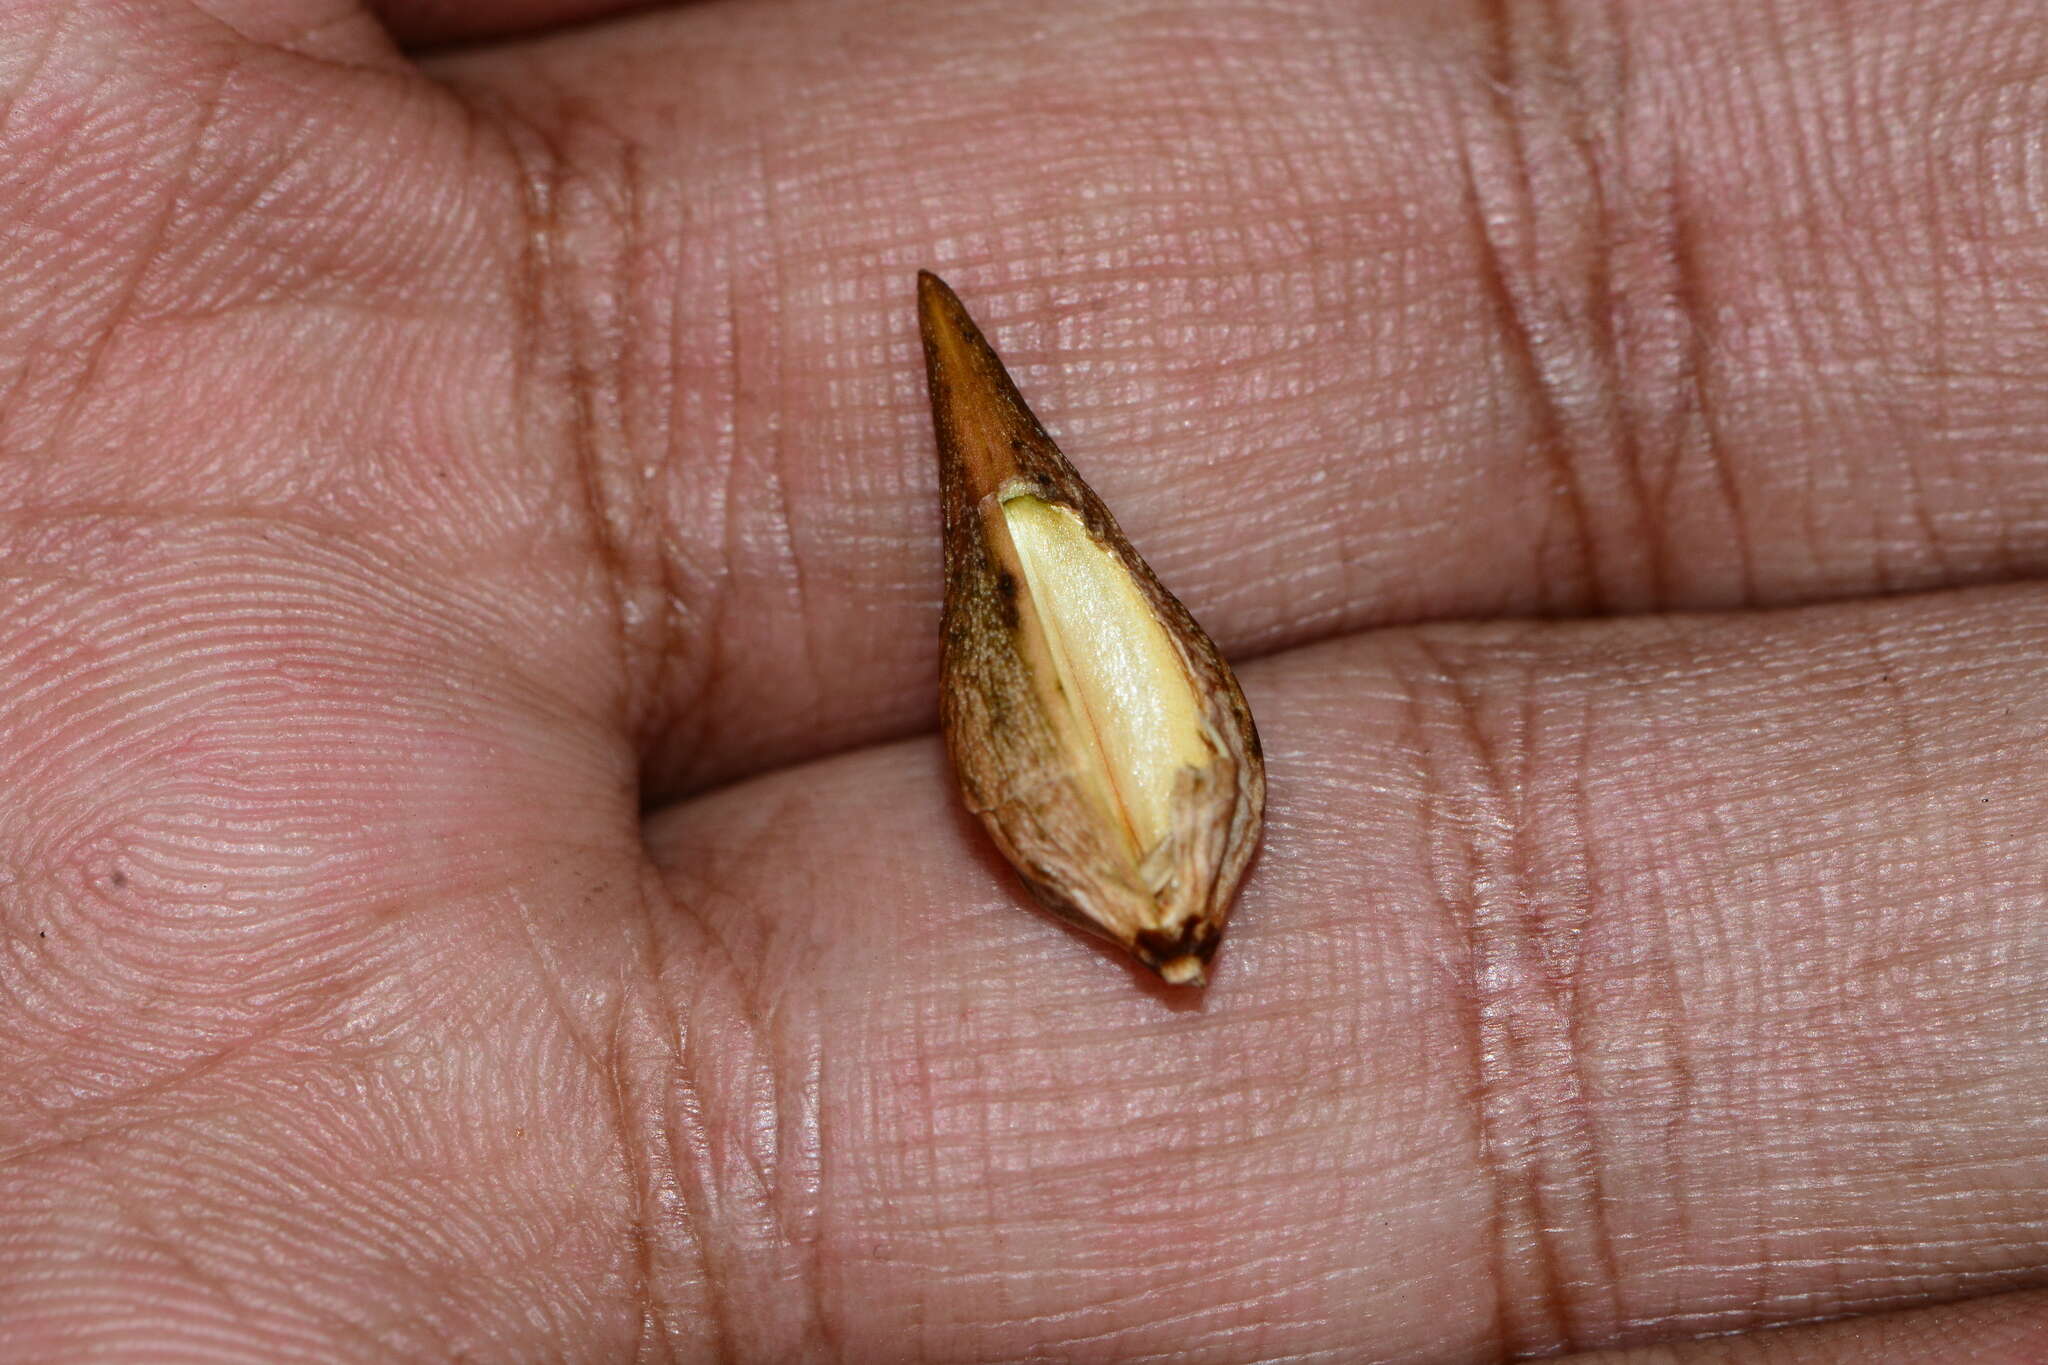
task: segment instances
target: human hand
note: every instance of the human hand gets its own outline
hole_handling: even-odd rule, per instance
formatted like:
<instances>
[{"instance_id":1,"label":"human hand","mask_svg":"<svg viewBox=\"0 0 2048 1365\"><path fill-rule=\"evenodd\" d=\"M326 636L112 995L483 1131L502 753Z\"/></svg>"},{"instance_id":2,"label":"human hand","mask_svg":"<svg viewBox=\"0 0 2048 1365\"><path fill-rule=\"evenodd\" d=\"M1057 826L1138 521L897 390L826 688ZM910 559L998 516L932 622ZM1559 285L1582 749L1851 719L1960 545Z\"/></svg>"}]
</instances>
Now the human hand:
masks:
<instances>
[{"instance_id":1,"label":"human hand","mask_svg":"<svg viewBox=\"0 0 2048 1365\"><path fill-rule=\"evenodd\" d=\"M2047 1335L2039 1285L2048 1230L2048 951L2043 951L2048 492L2048 29L1992 0L1858 7L1672 0L1627 6L730 1L610 20L574 0L386 4L396 35L480 40L414 61L344 0L13 0L0 11L0 365L0 757L0 1355L8 1359L1481 1360L1671 1342L1647 1362L1986 1359ZM1034 912L952 794L934 724L939 515L911 294L926 265L959 286L1045 420L1148 558L1239 664L1270 756L1269 834L1206 994L1175 993ZM1853 1321L1702 1344L1687 1339L1832 1316Z\"/></svg>"}]
</instances>

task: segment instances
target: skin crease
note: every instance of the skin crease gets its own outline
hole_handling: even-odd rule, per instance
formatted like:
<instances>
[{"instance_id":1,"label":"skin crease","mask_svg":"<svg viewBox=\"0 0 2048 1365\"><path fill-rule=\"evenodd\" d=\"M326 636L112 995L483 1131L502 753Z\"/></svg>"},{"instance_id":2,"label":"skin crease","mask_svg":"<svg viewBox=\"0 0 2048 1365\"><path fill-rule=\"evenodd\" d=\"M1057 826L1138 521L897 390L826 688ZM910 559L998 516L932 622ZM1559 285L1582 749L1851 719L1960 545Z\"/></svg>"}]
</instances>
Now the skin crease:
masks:
<instances>
[{"instance_id":1,"label":"skin crease","mask_svg":"<svg viewBox=\"0 0 2048 1365\"><path fill-rule=\"evenodd\" d=\"M0 16L0 1066L0 1359L1492 1362L1548 1352L1643 1363L2037 1358L2048 1274L2047 844L2048 618L2048 28L2006 1L1528 3L729 0L627 16L600 5L9 0ZM1135 543L1241 667L1273 779L1268 837L1206 994L1173 993L1034 912L952 795L934 734L939 516L911 301L916 268L945 272Z\"/></svg>"}]
</instances>

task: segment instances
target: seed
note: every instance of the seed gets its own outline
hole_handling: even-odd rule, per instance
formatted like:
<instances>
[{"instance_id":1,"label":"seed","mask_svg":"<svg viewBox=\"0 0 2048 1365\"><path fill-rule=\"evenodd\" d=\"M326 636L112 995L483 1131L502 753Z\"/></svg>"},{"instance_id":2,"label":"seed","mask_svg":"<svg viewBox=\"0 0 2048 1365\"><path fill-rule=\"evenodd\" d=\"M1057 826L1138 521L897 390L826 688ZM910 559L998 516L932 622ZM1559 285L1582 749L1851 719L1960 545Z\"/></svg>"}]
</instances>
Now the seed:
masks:
<instances>
[{"instance_id":1,"label":"seed","mask_svg":"<svg viewBox=\"0 0 2048 1365\"><path fill-rule=\"evenodd\" d=\"M927 271L920 274L920 313L941 469L946 586L941 693L942 726L964 799L1037 899L1060 916L1119 945L1174 984L1201 984L1259 839L1266 785L1259 740L1237 681L1203 630L1157 579L1028 408L999 360L950 288Z\"/></svg>"}]
</instances>

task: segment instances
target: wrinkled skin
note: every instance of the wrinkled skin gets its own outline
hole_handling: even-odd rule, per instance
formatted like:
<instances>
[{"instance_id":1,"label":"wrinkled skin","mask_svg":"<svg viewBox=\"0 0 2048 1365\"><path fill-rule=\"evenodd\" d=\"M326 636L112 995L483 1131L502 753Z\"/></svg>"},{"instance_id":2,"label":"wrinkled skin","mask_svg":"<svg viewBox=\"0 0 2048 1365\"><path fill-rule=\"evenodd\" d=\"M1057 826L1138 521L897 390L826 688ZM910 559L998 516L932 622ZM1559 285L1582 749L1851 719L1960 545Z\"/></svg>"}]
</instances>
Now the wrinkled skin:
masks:
<instances>
[{"instance_id":1,"label":"wrinkled skin","mask_svg":"<svg viewBox=\"0 0 2048 1365\"><path fill-rule=\"evenodd\" d=\"M0 1359L62 1360L1479 1361L1574 1350L1645 1363L2038 1359L2048 1281L2048 693L2048 25L2000 0L1521 2L732 0L627 16L579 1L6 0L0 61ZM1238 663L1271 758L1269 835L1206 996L1173 993L1036 912L956 803L933 732L939 517L910 300L917 266L946 273L1130 536Z\"/></svg>"}]
</instances>

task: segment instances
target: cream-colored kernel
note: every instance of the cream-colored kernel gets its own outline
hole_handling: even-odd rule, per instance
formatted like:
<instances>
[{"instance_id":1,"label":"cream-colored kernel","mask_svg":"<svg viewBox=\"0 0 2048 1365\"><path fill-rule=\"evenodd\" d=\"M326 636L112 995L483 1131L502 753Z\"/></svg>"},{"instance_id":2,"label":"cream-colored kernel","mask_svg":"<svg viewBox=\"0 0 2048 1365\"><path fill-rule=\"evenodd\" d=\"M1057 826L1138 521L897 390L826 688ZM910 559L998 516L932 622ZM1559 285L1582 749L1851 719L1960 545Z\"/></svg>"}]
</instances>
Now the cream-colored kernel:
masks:
<instances>
[{"instance_id":1,"label":"cream-colored kernel","mask_svg":"<svg viewBox=\"0 0 2048 1365\"><path fill-rule=\"evenodd\" d=\"M1192 682L1168 633L1120 560L1099 545L1072 511L1026 494L1002 502L1004 517L1063 690L1100 781L1110 791L1141 860L1169 831L1176 778L1182 767L1205 765L1213 757Z\"/></svg>"}]
</instances>

